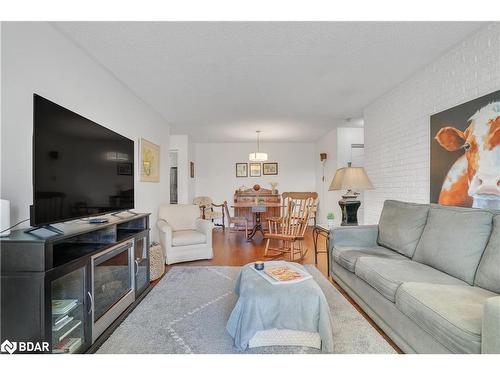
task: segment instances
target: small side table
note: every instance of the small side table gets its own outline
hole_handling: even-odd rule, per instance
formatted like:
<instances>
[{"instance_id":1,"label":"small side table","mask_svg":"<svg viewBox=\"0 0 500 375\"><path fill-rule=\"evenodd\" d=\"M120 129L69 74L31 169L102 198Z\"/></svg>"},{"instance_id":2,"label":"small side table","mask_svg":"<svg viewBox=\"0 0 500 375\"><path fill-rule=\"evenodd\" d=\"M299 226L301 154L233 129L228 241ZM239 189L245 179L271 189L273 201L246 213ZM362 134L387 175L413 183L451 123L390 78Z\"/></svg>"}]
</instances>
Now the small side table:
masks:
<instances>
[{"instance_id":1,"label":"small side table","mask_svg":"<svg viewBox=\"0 0 500 375\"><path fill-rule=\"evenodd\" d=\"M318 254L322 254L326 253L327 257L327 276L330 277L330 265L329 242L329 236L330 230L328 226L319 224L316 224L313 229L313 234L312 232L314 247L315 264L317 265L318 261L317 260ZM318 251L318 240L319 236L326 237L326 251Z\"/></svg>"}]
</instances>

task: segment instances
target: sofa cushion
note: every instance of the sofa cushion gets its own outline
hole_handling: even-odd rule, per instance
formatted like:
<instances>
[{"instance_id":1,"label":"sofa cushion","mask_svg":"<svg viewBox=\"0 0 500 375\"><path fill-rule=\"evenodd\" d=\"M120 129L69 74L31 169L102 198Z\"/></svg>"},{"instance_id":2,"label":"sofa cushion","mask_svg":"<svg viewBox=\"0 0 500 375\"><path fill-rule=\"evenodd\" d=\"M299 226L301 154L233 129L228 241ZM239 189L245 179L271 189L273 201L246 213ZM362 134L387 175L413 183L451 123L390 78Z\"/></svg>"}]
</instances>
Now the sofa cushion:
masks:
<instances>
[{"instance_id":1,"label":"sofa cushion","mask_svg":"<svg viewBox=\"0 0 500 375\"><path fill-rule=\"evenodd\" d=\"M413 260L426 264L472 284L477 267L490 235L492 223L492 213L485 210L455 207L448 207L436 205L431 205L428 220L416 250Z\"/></svg>"},{"instance_id":2,"label":"sofa cushion","mask_svg":"<svg viewBox=\"0 0 500 375\"><path fill-rule=\"evenodd\" d=\"M500 215L496 215L493 220L493 228L486 248L481 259L475 278L474 285L481 287L500 294Z\"/></svg>"},{"instance_id":3,"label":"sofa cushion","mask_svg":"<svg viewBox=\"0 0 500 375\"><path fill-rule=\"evenodd\" d=\"M467 285L440 285L425 283L404 283L398 290L396 296L396 304L397 308L452 352L459 353L481 353L481 337L483 306L486 300L496 295L484 289Z\"/></svg>"},{"instance_id":4,"label":"sofa cushion","mask_svg":"<svg viewBox=\"0 0 500 375\"><path fill-rule=\"evenodd\" d=\"M416 247L424 229L427 219L429 209L429 205L402 202L391 200L385 200L379 223L379 229L378 244L394 250L408 257L412 257L415 251Z\"/></svg>"},{"instance_id":5,"label":"sofa cushion","mask_svg":"<svg viewBox=\"0 0 500 375\"><path fill-rule=\"evenodd\" d=\"M351 247L337 246L333 248L333 257L334 261L343 267L351 272L355 273L355 267L357 259L361 257L378 257L385 258L408 259L396 252L380 246L370 247Z\"/></svg>"},{"instance_id":6,"label":"sofa cushion","mask_svg":"<svg viewBox=\"0 0 500 375\"><path fill-rule=\"evenodd\" d=\"M183 230L179 231L172 232L172 246L186 246L206 243L207 240L205 234L194 230Z\"/></svg>"},{"instance_id":7,"label":"sofa cushion","mask_svg":"<svg viewBox=\"0 0 500 375\"><path fill-rule=\"evenodd\" d=\"M467 285L464 281L460 280L426 265L409 260L394 259L370 257L360 257L356 264L355 271L356 275L362 279L382 294L386 298L395 303L395 298L397 290L404 282L424 282L438 284L463 285Z\"/></svg>"}]
</instances>

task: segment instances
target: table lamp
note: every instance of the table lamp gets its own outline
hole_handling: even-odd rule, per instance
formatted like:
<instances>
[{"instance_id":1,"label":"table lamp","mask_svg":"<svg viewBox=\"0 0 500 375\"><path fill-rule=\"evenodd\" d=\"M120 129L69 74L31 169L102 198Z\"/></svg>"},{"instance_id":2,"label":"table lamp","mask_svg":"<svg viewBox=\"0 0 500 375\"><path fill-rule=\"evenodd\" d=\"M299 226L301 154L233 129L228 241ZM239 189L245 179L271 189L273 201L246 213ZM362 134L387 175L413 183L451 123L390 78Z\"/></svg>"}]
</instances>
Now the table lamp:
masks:
<instances>
[{"instance_id":1,"label":"table lamp","mask_svg":"<svg viewBox=\"0 0 500 375\"><path fill-rule=\"evenodd\" d=\"M337 170L329 188L329 191L342 190L346 189L347 191L338 202L342 212L342 221L341 225L345 226L358 224L357 213L361 203L358 198L359 194L357 191L374 189L372 184L363 167L352 167L350 161L347 167L341 168Z\"/></svg>"}]
</instances>

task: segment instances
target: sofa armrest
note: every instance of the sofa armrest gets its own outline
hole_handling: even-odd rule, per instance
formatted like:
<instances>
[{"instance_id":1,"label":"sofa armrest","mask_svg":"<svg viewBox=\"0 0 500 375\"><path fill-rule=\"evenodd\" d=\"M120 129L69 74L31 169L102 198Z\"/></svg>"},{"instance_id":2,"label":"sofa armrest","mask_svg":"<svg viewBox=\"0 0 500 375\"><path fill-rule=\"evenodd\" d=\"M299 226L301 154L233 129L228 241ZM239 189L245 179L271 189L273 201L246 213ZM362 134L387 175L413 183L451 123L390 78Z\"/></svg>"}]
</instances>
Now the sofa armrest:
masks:
<instances>
[{"instance_id":1,"label":"sofa armrest","mask_svg":"<svg viewBox=\"0 0 500 375\"><path fill-rule=\"evenodd\" d=\"M330 230L330 247L332 248L336 246L354 246L371 247L377 245L378 231L378 225L363 225L359 226L354 226L336 227Z\"/></svg>"},{"instance_id":2,"label":"sofa armrest","mask_svg":"<svg viewBox=\"0 0 500 375\"><path fill-rule=\"evenodd\" d=\"M500 295L487 299L484 305L482 327L482 353L486 353L493 354L493 353L500 354Z\"/></svg>"},{"instance_id":3,"label":"sofa armrest","mask_svg":"<svg viewBox=\"0 0 500 375\"><path fill-rule=\"evenodd\" d=\"M157 227L159 230L159 237L161 246L163 250L165 257L166 255L167 249L171 248L172 242L172 227L165 220L161 219L157 221Z\"/></svg>"},{"instance_id":4,"label":"sofa armrest","mask_svg":"<svg viewBox=\"0 0 500 375\"><path fill-rule=\"evenodd\" d=\"M214 225L210 220L206 220L198 218L195 223L196 227L196 230L205 234L207 239L207 244L212 244L212 231L214 227Z\"/></svg>"}]
</instances>

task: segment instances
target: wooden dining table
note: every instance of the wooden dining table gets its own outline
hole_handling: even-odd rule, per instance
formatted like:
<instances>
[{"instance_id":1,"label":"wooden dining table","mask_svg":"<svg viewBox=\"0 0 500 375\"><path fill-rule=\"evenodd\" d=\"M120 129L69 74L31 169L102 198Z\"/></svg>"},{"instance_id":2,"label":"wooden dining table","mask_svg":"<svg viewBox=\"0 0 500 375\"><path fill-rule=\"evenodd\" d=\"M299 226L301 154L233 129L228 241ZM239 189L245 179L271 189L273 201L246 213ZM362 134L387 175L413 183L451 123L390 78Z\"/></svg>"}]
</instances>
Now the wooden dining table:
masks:
<instances>
[{"instance_id":1,"label":"wooden dining table","mask_svg":"<svg viewBox=\"0 0 500 375\"><path fill-rule=\"evenodd\" d=\"M247 240L248 241L252 240L256 233L259 232L264 236L264 232L261 220L261 214L267 211L268 208L273 208L282 207L282 202L266 202L262 203L252 202L236 202L230 207L235 208L249 208L255 217L254 225L250 234L248 235Z\"/></svg>"}]
</instances>

